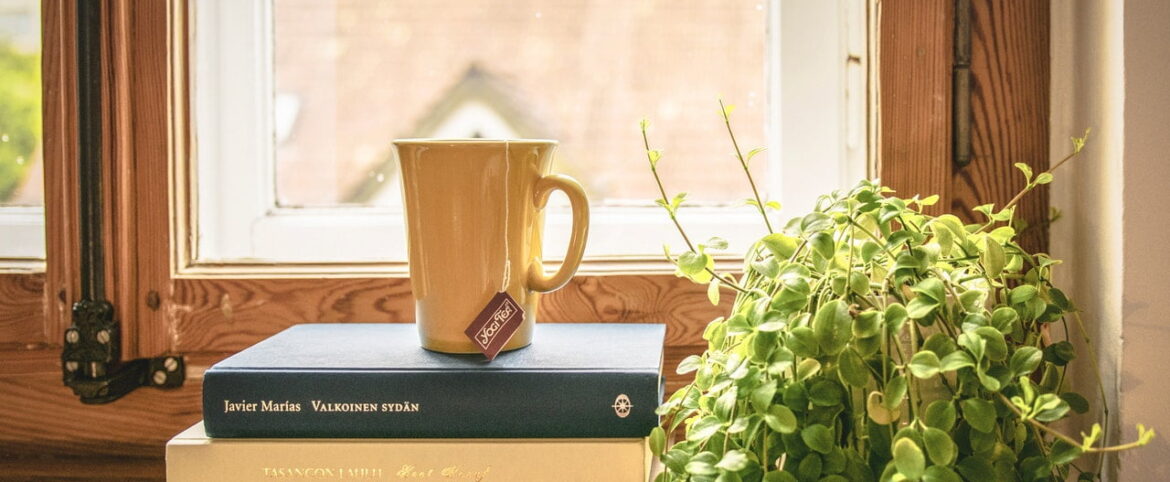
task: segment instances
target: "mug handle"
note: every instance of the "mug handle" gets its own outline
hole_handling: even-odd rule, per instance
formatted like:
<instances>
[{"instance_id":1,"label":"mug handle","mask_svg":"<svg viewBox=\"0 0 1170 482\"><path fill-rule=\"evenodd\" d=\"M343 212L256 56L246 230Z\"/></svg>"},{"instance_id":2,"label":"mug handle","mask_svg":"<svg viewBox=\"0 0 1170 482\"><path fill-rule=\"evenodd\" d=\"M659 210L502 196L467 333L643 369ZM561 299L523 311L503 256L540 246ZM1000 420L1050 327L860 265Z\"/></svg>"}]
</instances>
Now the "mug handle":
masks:
<instances>
[{"instance_id":1,"label":"mug handle","mask_svg":"<svg viewBox=\"0 0 1170 482\"><path fill-rule=\"evenodd\" d=\"M527 278L529 289L540 292L548 292L556 290L568 282L578 268L583 256L589 225L589 205L583 188L579 182L569 176L558 174L552 174L541 178L535 185L534 194L534 202L538 210L542 210L546 206L549 196L553 190L560 190L568 196L572 210L572 231L565 259L557 272L550 277L544 274L542 264L538 262L531 264Z\"/></svg>"}]
</instances>

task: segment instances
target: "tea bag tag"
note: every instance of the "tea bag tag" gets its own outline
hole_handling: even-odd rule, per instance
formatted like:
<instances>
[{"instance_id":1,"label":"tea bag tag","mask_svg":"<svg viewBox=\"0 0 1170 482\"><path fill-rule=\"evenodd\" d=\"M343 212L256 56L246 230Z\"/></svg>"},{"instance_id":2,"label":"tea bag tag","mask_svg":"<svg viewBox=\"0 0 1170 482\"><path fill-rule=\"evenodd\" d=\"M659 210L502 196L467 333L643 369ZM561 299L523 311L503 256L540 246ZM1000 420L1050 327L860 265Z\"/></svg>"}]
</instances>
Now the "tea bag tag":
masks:
<instances>
[{"instance_id":1,"label":"tea bag tag","mask_svg":"<svg viewBox=\"0 0 1170 482\"><path fill-rule=\"evenodd\" d=\"M524 310L507 292L501 291L493 297L464 332L489 360L493 360L518 329L524 320L525 316Z\"/></svg>"}]
</instances>

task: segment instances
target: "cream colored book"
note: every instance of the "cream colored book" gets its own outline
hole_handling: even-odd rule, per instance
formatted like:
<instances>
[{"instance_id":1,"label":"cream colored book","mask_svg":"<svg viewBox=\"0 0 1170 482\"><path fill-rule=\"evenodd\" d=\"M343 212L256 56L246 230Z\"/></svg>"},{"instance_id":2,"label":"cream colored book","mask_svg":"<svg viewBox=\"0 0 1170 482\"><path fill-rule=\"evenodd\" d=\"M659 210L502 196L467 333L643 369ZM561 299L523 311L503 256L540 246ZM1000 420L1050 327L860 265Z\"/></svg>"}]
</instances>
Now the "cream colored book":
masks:
<instances>
[{"instance_id":1,"label":"cream colored book","mask_svg":"<svg viewBox=\"0 0 1170 482\"><path fill-rule=\"evenodd\" d=\"M207 438L201 422L170 439L166 449L167 480L171 482L200 481L344 480L514 482L576 481L645 482L650 478L652 458L645 438L597 439L281 439Z\"/></svg>"}]
</instances>

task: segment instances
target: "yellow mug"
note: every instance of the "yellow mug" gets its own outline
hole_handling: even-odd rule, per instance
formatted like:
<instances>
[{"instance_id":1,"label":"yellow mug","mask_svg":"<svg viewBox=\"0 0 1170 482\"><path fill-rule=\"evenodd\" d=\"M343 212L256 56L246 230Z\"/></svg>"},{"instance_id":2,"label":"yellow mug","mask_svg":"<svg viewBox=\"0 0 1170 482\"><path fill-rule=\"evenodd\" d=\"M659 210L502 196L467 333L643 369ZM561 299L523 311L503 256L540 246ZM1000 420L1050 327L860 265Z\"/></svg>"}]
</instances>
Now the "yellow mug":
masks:
<instances>
[{"instance_id":1,"label":"yellow mug","mask_svg":"<svg viewBox=\"0 0 1170 482\"><path fill-rule=\"evenodd\" d=\"M524 320L502 350L518 349L531 343L540 293L553 291L567 283L577 269L583 256L589 223L588 202L582 185L568 176L549 173L557 142L548 140L404 139L394 141L402 177L408 244L410 276L422 346L430 350L449 353L476 353L481 350L463 333L496 294L505 290L524 310ZM544 273L542 259L543 208L553 190L561 190L568 196L572 207L572 230L567 254L558 271L550 277Z\"/></svg>"}]
</instances>

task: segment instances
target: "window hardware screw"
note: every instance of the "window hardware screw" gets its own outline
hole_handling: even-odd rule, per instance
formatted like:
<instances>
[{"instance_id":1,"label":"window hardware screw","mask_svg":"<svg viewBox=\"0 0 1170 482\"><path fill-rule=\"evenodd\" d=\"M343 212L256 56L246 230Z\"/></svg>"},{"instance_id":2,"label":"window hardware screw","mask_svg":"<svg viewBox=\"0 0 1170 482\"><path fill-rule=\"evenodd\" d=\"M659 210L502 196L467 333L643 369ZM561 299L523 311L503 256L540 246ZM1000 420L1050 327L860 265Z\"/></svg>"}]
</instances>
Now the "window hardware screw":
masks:
<instances>
[{"instance_id":1,"label":"window hardware screw","mask_svg":"<svg viewBox=\"0 0 1170 482\"><path fill-rule=\"evenodd\" d=\"M66 341L71 344L75 344L79 341L80 335L76 329L71 329L66 332Z\"/></svg>"},{"instance_id":2,"label":"window hardware screw","mask_svg":"<svg viewBox=\"0 0 1170 482\"><path fill-rule=\"evenodd\" d=\"M65 363L65 367L67 371L71 372L75 372L78 368L79 366L78 362L74 361L69 361Z\"/></svg>"},{"instance_id":3,"label":"window hardware screw","mask_svg":"<svg viewBox=\"0 0 1170 482\"><path fill-rule=\"evenodd\" d=\"M105 344L109 343L110 339L110 333L106 330L102 330L97 333L96 337L99 343Z\"/></svg>"},{"instance_id":4,"label":"window hardware screw","mask_svg":"<svg viewBox=\"0 0 1170 482\"><path fill-rule=\"evenodd\" d=\"M157 385L163 385L167 380L167 374L162 370L156 370L153 375L153 382Z\"/></svg>"},{"instance_id":5,"label":"window hardware screw","mask_svg":"<svg viewBox=\"0 0 1170 482\"><path fill-rule=\"evenodd\" d=\"M171 357L167 357L164 362L164 366L168 372L175 372L178 367L178 362L175 358Z\"/></svg>"}]
</instances>

